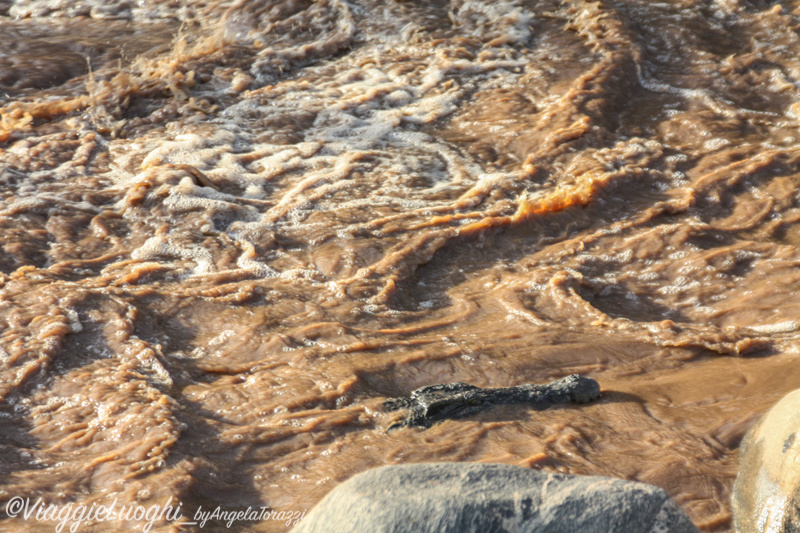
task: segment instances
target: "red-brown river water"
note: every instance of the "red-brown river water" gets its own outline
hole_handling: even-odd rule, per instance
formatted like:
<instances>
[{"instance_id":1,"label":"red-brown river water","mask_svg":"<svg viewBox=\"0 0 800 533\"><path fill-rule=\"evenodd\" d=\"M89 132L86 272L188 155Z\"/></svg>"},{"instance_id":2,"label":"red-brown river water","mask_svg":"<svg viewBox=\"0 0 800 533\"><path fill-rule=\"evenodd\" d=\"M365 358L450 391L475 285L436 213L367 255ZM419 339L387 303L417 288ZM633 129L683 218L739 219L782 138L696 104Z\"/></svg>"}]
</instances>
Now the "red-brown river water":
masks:
<instances>
[{"instance_id":1,"label":"red-brown river water","mask_svg":"<svg viewBox=\"0 0 800 533\"><path fill-rule=\"evenodd\" d=\"M609 475L664 487L705 532L731 531L730 499L740 439L760 414L800 383L800 193L800 3L735 0L565 0L344 1L0 0L0 531L52 531L56 522L10 512L9 504L20 497L55 509L178 505L187 523L201 510L261 509L301 514L349 476L381 464L437 461L501 462L556 472ZM599 401L538 411L514 404L431 427L385 431L400 415L381 408L384 401L427 385L460 381L487 388L546 382L575 372L598 380L603 392ZM80 531L118 531L152 524L152 531L201 531L200 525L133 515L82 522ZM286 531L291 523L273 516L233 522L235 531ZM201 529L228 530L219 515Z\"/></svg>"}]
</instances>

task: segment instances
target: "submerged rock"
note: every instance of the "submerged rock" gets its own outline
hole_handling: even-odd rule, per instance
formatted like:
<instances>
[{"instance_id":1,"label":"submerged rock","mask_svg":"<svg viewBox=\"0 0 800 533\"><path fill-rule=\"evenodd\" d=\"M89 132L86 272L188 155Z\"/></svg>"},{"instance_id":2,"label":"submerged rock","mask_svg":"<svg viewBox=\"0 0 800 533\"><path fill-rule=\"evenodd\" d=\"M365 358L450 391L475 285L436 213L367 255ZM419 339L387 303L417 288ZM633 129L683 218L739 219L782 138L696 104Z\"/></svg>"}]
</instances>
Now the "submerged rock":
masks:
<instances>
[{"instance_id":1,"label":"submerged rock","mask_svg":"<svg viewBox=\"0 0 800 533\"><path fill-rule=\"evenodd\" d=\"M363 531L391 533L468 533L472 532L603 533L614 532L637 533L686 533L698 531L685 513L662 489L646 484L599 476L575 476L547 473L511 465L480 463L435 463L388 466L364 472L341 484L325 497L295 529L293 533L326 533Z\"/></svg>"},{"instance_id":2,"label":"submerged rock","mask_svg":"<svg viewBox=\"0 0 800 533\"><path fill-rule=\"evenodd\" d=\"M556 404L571 403L584 403L598 398L600 394L599 384L593 379L574 374L544 385L527 385L499 388L481 388L463 383L442 384L424 387L413 391L409 398L394 398L383 403L385 409L392 410L406 409L408 412L403 420L391 426L389 430L406 426L414 426L429 427L439 421L469 416L494 405L515 404L526 404L539 410Z\"/></svg>"},{"instance_id":3,"label":"submerged rock","mask_svg":"<svg viewBox=\"0 0 800 533\"><path fill-rule=\"evenodd\" d=\"M800 434L800 389L787 395L771 408L747 434L740 447L740 469L734 485L732 504L736 530L740 533L768 532L773 533L800 533Z\"/></svg>"}]
</instances>

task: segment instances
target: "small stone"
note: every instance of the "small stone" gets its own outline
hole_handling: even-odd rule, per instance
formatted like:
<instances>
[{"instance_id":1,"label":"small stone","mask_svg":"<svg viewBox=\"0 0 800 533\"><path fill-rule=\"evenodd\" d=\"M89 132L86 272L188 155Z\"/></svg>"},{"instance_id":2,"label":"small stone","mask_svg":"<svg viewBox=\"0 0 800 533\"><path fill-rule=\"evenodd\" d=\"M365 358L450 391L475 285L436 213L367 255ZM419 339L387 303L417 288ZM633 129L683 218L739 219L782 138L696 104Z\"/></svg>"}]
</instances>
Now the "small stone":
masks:
<instances>
[{"instance_id":1,"label":"small stone","mask_svg":"<svg viewBox=\"0 0 800 533\"><path fill-rule=\"evenodd\" d=\"M482 463L434 463L386 466L358 474L330 492L292 532L297 533L327 533L364 531L390 533L481 533L485 532L590 533L624 532L629 533L694 533L698 531L686 514L662 489L647 484L597 476L575 476L542 472L511 465Z\"/></svg>"}]
</instances>

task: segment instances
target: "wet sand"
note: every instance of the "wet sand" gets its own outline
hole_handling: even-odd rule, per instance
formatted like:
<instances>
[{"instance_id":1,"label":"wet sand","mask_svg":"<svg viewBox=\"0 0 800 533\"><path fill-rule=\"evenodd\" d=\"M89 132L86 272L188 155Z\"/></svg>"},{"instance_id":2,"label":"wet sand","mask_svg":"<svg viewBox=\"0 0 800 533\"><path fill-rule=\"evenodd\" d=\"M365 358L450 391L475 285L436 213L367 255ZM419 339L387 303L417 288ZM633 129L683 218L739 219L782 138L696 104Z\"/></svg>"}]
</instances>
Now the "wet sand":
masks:
<instances>
[{"instance_id":1,"label":"wet sand","mask_svg":"<svg viewBox=\"0 0 800 533\"><path fill-rule=\"evenodd\" d=\"M731 531L730 499L740 439L759 415L800 383L795 367L800 347L800 238L799 9L789 2L697 1L320 1L164 2L20 0L0 4L0 290L0 531L51 531L54 524L8 516L7 503L17 496L56 505L181 505L185 518L202 509L262 508L301 513L353 474L384 464L441 461L499 462L556 472L607 475L656 484L677 500L703 532ZM427 385L460 381L487 388L541 383L576 373L597 379L603 392L599 402L537 411L513 404L431 427L384 431L402 415L382 409L382 402ZM234 531L285 531L285 520L236 522ZM145 521L84 523L85 530L108 531L144 525ZM159 518L154 531L196 531L199 527ZM218 519L204 530L228 530Z\"/></svg>"}]
</instances>

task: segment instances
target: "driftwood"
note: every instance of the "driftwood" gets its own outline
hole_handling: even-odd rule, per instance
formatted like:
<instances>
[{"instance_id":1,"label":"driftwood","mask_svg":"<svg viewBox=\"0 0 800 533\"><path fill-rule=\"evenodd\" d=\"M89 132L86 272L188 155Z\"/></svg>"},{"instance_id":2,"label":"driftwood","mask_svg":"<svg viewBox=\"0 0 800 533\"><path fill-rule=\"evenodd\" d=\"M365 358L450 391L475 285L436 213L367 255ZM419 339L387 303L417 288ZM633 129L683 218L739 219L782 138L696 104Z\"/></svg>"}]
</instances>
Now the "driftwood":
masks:
<instances>
[{"instance_id":1,"label":"driftwood","mask_svg":"<svg viewBox=\"0 0 800 533\"><path fill-rule=\"evenodd\" d=\"M424 387L413 391L410 396L391 399L383 403L384 408L391 411L402 410L408 411L403 420L390 426L387 431L401 427L411 426L430 427L441 420L461 418L474 414L495 405L525 404L536 409L543 409L557 404L572 403L583 403L599 398L600 388L598 382L593 379L574 374L548 384L536 385L531 384L504 388L481 388L464 383L441 384Z\"/></svg>"}]
</instances>

